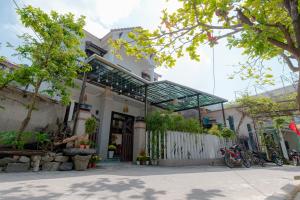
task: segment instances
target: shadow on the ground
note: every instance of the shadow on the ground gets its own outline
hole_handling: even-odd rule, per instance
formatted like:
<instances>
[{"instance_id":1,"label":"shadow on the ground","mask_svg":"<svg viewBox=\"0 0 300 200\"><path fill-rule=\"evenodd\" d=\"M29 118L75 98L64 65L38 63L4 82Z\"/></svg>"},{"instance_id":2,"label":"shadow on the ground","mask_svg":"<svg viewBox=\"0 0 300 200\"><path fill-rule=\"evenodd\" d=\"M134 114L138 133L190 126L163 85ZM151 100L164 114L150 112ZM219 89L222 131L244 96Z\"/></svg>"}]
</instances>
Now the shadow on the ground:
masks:
<instances>
[{"instance_id":1,"label":"shadow on the ground","mask_svg":"<svg viewBox=\"0 0 300 200\"><path fill-rule=\"evenodd\" d=\"M281 191L277 191L282 193L276 193L266 198L265 200L284 200L289 199L288 196L288 195L292 193L292 192L295 188L295 185L289 184L287 184L281 188Z\"/></svg>"},{"instance_id":2,"label":"shadow on the ground","mask_svg":"<svg viewBox=\"0 0 300 200\"><path fill-rule=\"evenodd\" d=\"M192 189L190 193L188 195L187 193L186 199L189 200L200 200L198 199L204 200L208 200L215 199L215 197L226 197L222 194L220 193L223 191L215 189L213 190L205 190L207 191L200 189Z\"/></svg>"},{"instance_id":3,"label":"shadow on the ground","mask_svg":"<svg viewBox=\"0 0 300 200\"><path fill-rule=\"evenodd\" d=\"M20 183L17 183L15 187L7 189L0 188L0 200L55 200L60 198L63 199L75 199L73 200L82 199L103 199L101 200L110 199L137 199L156 200L160 196L166 194L166 191L161 190L157 190L145 186L145 182L138 179L120 178L113 181L107 178L100 178L94 181L88 181L88 179L83 179L86 181L82 181L68 185L65 185L64 189L58 188L53 192L54 187L50 190L49 186L43 185L36 185Z\"/></svg>"},{"instance_id":4,"label":"shadow on the ground","mask_svg":"<svg viewBox=\"0 0 300 200\"><path fill-rule=\"evenodd\" d=\"M16 183L16 186L8 189L0 188L0 200L45 200L68 199L99 199L103 200L110 199L140 199L147 200L166 199L167 192L163 190L158 190L146 186L145 182L136 178L121 178L123 177L112 180L105 178L101 178L91 181L86 180L64 186L64 188L54 187L50 190L49 186L45 185L38 185L38 183L32 184ZM192 190L183 198L189 200L212 200L218 197L225 197L220 190L215 189L207 190L196 188Z\"/></svg>"}]
</instances>

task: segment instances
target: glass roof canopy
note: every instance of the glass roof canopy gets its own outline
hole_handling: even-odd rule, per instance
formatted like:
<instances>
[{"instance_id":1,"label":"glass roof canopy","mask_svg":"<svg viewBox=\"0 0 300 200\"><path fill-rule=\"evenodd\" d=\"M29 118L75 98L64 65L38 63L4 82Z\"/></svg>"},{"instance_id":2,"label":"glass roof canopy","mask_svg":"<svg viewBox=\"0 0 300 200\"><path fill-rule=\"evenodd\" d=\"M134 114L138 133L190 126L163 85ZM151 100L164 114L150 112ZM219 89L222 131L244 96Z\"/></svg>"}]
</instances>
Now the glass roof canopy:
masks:
<instances>
[{"instance_id":1,"label":"glass roof canopy","mask_svg":"<svg viewBox=\"0 0 300 200\"><path fill-rule=\"evenodd\" d=\"M204 92L200 91L175 83L168 81L164 81L150 82L143 79L130 72L126 69L120 66L111 63L105 59L95 54L88 58L87 62L92 66L92 71L88 75L88 82L104 87L110 87L112 91L117 93L137 100L143 102L145 102L147 95L147 102L150 104L167 110L178 111L186 110L226 102L227 100Z\"/></svg>"}]
</instances>

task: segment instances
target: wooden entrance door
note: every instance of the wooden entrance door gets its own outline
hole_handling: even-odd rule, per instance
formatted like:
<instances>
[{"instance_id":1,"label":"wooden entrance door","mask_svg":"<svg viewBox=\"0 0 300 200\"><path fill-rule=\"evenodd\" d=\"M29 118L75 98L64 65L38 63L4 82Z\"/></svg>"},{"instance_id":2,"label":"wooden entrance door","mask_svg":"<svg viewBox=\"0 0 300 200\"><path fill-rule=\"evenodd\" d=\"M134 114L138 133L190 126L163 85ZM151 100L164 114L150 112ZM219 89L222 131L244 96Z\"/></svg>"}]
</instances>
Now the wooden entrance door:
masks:
<instances>
[{"instance_id":1,"label":"wooden entrance door","mask_svg":"<svg viewBox=\"0 0 300 200\"><path fill-rule=\"evenodd\" d=\"M110 134L110 144L112 144L116 143L117 149L114 158L118 158L122 161L132 161L133 153L133 135L134 117L132 116L127 115L119 113L113 112L112 115L112 120Z\"/></svg>"},{"instance_id":2,"label":"wooden entrance door","mask_svg":"<svg viewBox=\"0 0 300 200\"><path fill-rule=\"evenodd\" d=\"M121 161L132 161L133 153L133 128L134 118L130 117L126 117L124 123L123 122L122 139L122 146L121 157Z\"/></svg>"}]
</instances>

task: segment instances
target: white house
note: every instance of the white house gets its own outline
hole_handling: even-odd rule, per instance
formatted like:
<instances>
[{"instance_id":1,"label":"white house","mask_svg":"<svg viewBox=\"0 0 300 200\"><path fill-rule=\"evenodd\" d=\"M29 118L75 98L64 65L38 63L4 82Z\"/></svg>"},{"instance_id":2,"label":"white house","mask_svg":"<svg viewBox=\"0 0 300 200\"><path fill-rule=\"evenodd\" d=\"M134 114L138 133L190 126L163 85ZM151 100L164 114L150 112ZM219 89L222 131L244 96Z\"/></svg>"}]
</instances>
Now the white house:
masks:
<instances>
[{"instance_id":1,"label":"white house","mask_svg":"<svg viewBox=\"0 0 300 200\"><path fill-rule=\"evenodd\" d=\"M151 58L138 60L136 58L127 56L124 51L121 51L122 59L118 59L112 52L108 43L108 39L117 39L122 38L128 40L127 34L134 28L124 28L120 29L113 29L101 39L98 38L87 32L82 46L90 58L86 60L92 65L93 69L88 75L85 93L84 102L86 109L85 114L81 112L77 126L77 135L84 130L78 126L82 126L83 122L81 119L93 115L99 120L100 128L97 135L97 147L98 151L104 159L107 157L108 146L113 143L117 145L117 157L124 161L131 161L133 157L132 153L133 145L134 123L137 118L144 117L150 111L154 109L167 109L177 111L199 107L208 104L219 104L225 102L226 100L197 90L168 81L158 81L159 75L154 72L155 64ZM67 109L66 118L71 126L74 119L74 115L80 95L80 88L72 90L72 103ZM81 85L82 81L77 79L77 84ZM177 100L175 104L173 100Z\"/></svg>"}]
</instances>

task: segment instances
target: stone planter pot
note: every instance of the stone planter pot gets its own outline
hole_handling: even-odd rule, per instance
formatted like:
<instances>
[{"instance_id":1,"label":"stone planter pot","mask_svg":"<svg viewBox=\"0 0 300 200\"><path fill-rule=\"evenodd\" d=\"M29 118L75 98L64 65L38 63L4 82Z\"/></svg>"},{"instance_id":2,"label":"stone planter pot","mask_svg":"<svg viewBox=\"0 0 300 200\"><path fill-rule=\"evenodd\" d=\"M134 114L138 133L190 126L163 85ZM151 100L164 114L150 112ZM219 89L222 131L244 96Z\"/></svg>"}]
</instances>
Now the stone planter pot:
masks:
<instances>
[{"instance_id":1,"label":"stone planter pot","mask_svg":"<svg viewBox=\"0 0 300 200\"><path fill-rule=\"evenodd\" d=\"M140 161L136 161L136 164L139 165L140 165Z\"/></svg>"},{"instance_id":2,"label":"stone planter pot","mask_svg":"<svg viewBox=\"0 0 300 200\"><path fill-rule=\"evenodd\" d=\"M91 157L91 155L83 156L77 155L73 157L74 165L75 166L75 170L79 171L83 171L87 169L89 161Z\"/></svg>"},{"instance_id":3,"label":"stone planter pot","mask_svg":"<svg viewBox=\"0 0 300 200\"><path fill-rule=\"evenodd\" d=\"M80 145L80 147L79 145L80 149L85 149L85 145Z\"/></svg>"},{"instance_id":4,"label":"stone planter pot","mask_svg":"<svg viewBox=\"0 0 300 200\"><path fill-rule=\"evenodd\" d=\"M149 165L149 161L146 161L146 165Z\"/></svg>"},{"instance_id":5,"label":"stone planter pot","mask_svg":"<svg viewBox=\"0 0 300 200\"><path fill-rule=\"evenodd\" d=\"M85 145L85 149L90 149L90 145Z\"/></svg>"},{"instance_id":6,"label":"stone planter pot","mask_svg":"<svg viewBox=\"0 0 300 200\"><path fill-rule=\"evenodd\" d=\"M112 159L114 155L114 151L108 151L109 157L111 159Z\"/></svg>"}]
</instances>

